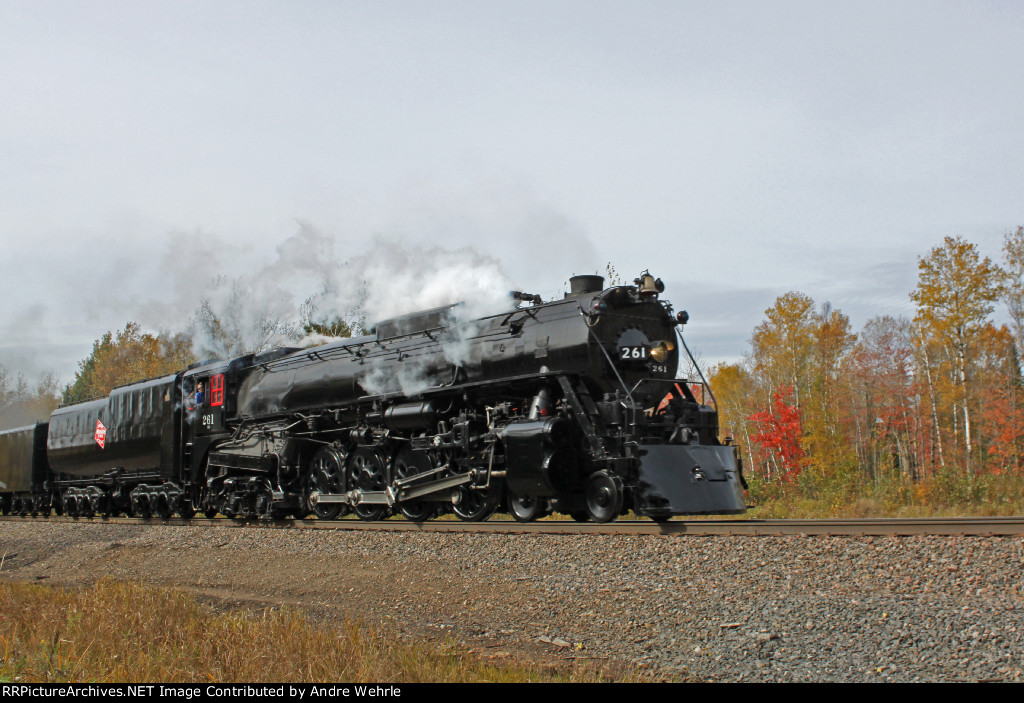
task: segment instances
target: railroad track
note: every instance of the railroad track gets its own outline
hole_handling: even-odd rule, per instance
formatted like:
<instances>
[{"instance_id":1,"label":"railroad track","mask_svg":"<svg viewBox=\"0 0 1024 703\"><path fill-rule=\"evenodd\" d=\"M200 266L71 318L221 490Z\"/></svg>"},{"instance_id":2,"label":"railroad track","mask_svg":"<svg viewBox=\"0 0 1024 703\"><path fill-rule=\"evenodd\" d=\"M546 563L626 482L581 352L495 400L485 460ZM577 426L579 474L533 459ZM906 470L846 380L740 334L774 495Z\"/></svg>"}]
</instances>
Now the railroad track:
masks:
<instances>
[{"instance_id":1,"label":"railroad track","mask_svg":"<svg viewBox=\"0 0 1024 703\"><path fill-rule=\"evenodd\" d=\"M268 520L213 518L171 519L114 517L74 518L60 516L34 517L3 516L0 521L23 521L104 524L141 524L190 526L259 527L274 529L309 529L522 534L583 534L693 536L729 535L780 536L790 535L847 536L965 535L984 536L1003 536L1024 535L1024 516L969 518L886 518L769 520L749 519L718 519L674 520L662 523L647 521L618 521L605 524L547 520L528 523L511 521L465 522L453 520L438 520L422 523L399 519L379 521L343 520Z\"/></svg>"}]
</instances>

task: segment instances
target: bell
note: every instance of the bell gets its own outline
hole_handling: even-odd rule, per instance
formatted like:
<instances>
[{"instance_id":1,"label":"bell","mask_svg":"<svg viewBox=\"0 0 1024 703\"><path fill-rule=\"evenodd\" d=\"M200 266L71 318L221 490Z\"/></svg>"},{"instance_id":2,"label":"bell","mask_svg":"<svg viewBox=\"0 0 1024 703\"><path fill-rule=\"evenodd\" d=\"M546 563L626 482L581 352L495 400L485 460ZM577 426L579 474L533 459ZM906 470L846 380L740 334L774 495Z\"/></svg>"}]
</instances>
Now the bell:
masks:
<instances>
[{"instance_id":1,"label":"bell","mask_svg":"<svg viewBox=\"0 0 1024 703\"><path fill-rule=\"evenodd\" d=\"M641 297L656 295L664 291L664 285L661 279L656 279L646 270L635 282L638 286L638 292Z\"/></svg>"}]
</instances>

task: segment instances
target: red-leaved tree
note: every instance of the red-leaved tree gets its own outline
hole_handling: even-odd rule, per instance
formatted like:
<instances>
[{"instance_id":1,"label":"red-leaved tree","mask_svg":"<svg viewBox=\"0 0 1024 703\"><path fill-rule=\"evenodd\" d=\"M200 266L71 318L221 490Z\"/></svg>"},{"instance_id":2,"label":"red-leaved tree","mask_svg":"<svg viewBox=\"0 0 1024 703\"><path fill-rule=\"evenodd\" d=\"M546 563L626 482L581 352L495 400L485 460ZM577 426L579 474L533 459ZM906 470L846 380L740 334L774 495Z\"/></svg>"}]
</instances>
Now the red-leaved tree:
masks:
<instances>
[{"instance_id":1,"label":"red-leaved tree","mask_svg":"<svg viewBox=\"0 0 1024 703\"><path fill-rule=\"evenodd\" d=\"M805 453L801 443L802 434L801 411L792 401L793 390L791 386L779 386L773 394L770 409L752 414L750 418L759 429L759 433L751 439L764 449L778 458L781 479L785 482L793 482L799 474L805 460Z\"/></svg>"}]
</instances>

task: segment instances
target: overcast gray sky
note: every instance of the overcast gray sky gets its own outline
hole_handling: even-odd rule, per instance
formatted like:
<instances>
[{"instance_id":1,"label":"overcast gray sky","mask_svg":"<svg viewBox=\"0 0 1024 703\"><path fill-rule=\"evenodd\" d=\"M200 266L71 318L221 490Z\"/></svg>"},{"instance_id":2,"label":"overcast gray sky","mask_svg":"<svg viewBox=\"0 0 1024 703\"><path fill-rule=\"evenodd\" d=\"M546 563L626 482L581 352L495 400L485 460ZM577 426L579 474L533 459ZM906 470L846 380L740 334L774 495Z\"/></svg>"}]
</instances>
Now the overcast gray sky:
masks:
<instances>
[{"instance_id":1,"label":"overcast gray sky","mask_svg":"<svg viewBox=\"0 0 1024 703\"><path fill-rule=\"evenodd\" d=\"M1024 223L1024 2L558 2L325 1L163 2L0 0L0 293L0 362L31 375L50 368L67 381L98 335L135 319L152 331L183 324L204 281L269 266L283 242L308 229L329 243L338 262L355 260L375 247L413 252L470 247L495 260L518 288L551 296L572 273L601 272L608 261L630 279L646 267L667 281L666 297L692 314L687 336L707 361L738 358L765 308L786 291L799 290L850 314L856 330L875 314L912 314L907 295L916 282L916 260L948 235L963 236L997 259L1003 235Z\"/></svg>"}]
</instances>

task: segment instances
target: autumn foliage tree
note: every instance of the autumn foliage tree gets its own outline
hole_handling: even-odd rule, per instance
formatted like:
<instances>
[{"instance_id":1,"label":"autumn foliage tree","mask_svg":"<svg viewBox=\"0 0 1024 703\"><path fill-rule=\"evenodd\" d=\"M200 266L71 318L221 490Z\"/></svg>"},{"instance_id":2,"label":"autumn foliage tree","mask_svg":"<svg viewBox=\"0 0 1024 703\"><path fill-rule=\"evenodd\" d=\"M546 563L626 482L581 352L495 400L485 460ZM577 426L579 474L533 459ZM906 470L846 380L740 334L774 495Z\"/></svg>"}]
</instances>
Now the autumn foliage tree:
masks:
<instances>
[{"instance_id":1,"label":"autumn foliage tree","mask_svg":"<svg viewBox=\"0 0 1024 703\"><path fill-rule=\"evenodd\" d=\"M115 387L180 371L194 361L191 349L191 339L183 334L154 336L143 332L138 323L130 322L118 333L107 332L94 343L91 354L81 362L74 381L64 389L63 402L68 403L106 395Z\"/></svg>"},{"instance_id":2,"label":"autumn foliage tree","mask_svg":"<svg viewBox=\"0 0 1024 703\"><path fill-rule=\"evenodd\" d=\"M917 408L912 359L911 324L904 318L882 316L870 319L861 332L848 362L849 394L844 400L846 411L844 418L848 434L853 437L859 464L866 475L871 478L888 469L894 469L904 476L915 476L917 469Z\"/></svg>"},{"instance_id":3,"label":"autumn foliage tree","mask_svg":"<svg viewBox=\"0 0 1024 703\"><path fill-rule=\"evenodd\" d=\"M1022 388L1020 368L1013 334L1007 327L988 324L981 331L978 342L973 377L976 385L981 387L985 399L979 405L977 429L980 468L999 473L1019 470L1024 456L1024 392Z\"/></svg>"},{"instance_id":4,"label":"autumn foliage tree","mask_svg":"<svg viewBox=\"0 0 1024 703\"><path fill-rule=\"evenodd\" d=\"M748 471L758 468L753 452L755 445L751 439L757 430L749 418L758 411L757 396L751 392L754 385L753 377L744 364L718 364L709 369L708 381L714 390L719 416L719 424L720 432L723 437L734 439L743 448Z\"/></svg>"},{"instance_id":5,"label":"autumn foliage tree","mask_svg":"<svg viewBox=\"0 0 1024 703\"><path fill-rule=\"evenodd\" d=\"M955 448L959 449L966 468L976 463L972 422L972 410L975 402L969 382L974 363L974 354L981 331L993 310L993 304L1002 294L1003 270L988 258L980 256L975 245L958 238L946 237L942 246L933 248L929 255L919 260L919 277L917 286L910 297L917 304L918 312L915 321L922 329L922 337L932 337L942 352L954 390L953 399L956 410L952 419L952 439Z\"/></svg>"},{"instance_id":6,"label":"autumn foliage tree","mask_svg":"<svg viewBox=\"0 0 1024 703\"><path fill-rule=\"evenodd\" d=\"M766 320L755 328L751 342L752 347L748 362L751 369L761 380L761 391L766 397L783 385L789 388L797 408L810 391L811 381L810 366L813 359L814 347L815 303L810 297L793 290L778 298L773 306L765 311Z\"/></svg>"},{"instance_id":7,"label":"autumn foliage tree","mask_svg":"<svg viewBox=\"0 0 1024 703\"><path fill-rule=\"evenodd\" d=\"M1004 280L1003 299L1006 305L1010 316L1018 360L1024 359L1024 227L1018 227L1014 233L1005 235L1003 248L1006 276Z\"/></svg>"},{"instance_id":8,"label":"autumn foliage tree","mask_svg":"<svg viewBox=\"0 0 1024 703\"><path fill-rule=\"evenodd\" d=\"M752 471L763 470L766 476L791 479L802 468L813 467L819 475L836 466L847 466L852 460L852 453L839 426L846 381L844 370L854 339L848 318L827 303L819 308L813 299L803 293L792 291L781 296L765 312L765 320L754 329L750 350L743 365L747 393L729 393L724 408L727 414L736 412L733 408L742 407L744 421L733 420L744 440L754 445L757 451L750 451L749 466ZM783 435L790 438L798 426L800 451L791 443L780 443Z\"/></svg>"},{"instance_id":9,"label":"autumn foliage tree","mask_svg":"<svg viewBox=\"0 0 1024 703\"><path fill-rule=\"evenodd\" d=\"M802 445L803 434L800 409L792 402L792 387L780 386L772 395L771 409L752 414L750 419L759 429L758 433L752 437L753 441L772 454L779 469L779 478L785 482L791 482L796 479L804 465L805 455Z\"/></svg>"}]
</instances>

